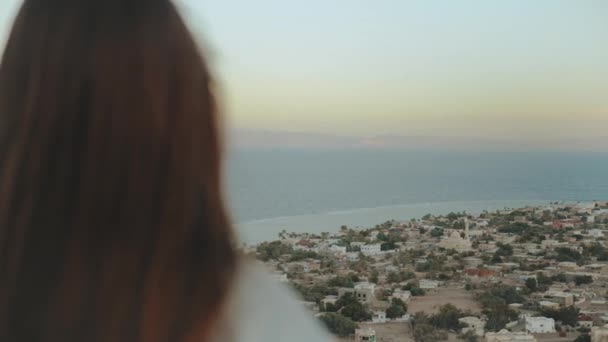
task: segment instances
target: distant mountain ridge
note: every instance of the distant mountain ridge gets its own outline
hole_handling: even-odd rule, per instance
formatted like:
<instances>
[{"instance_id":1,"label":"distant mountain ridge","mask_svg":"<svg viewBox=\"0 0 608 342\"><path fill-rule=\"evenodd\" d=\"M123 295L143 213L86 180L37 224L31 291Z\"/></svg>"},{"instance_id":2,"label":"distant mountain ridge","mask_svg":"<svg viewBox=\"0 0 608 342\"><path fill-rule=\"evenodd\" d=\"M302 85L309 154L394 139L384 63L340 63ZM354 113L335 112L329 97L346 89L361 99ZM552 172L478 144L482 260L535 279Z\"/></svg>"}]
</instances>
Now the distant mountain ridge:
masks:
<instances>
[{"instance_id":1,"label":"distant mountain ridge","mask_svg":"<svg viewBox=\"0 0 608 342\"><path fill-rule=\"evenodd\" d=\"M608 136L592 137L538 138L468 137L458 136L409 136L381 135L369 137L344 136L320 133L299 132L263 131L235 129L230 131L228 135L228 140L231 147L242 148L385 148L408 149L474 150L493 151L524 151L529 150L599 152L608 152Z\"/></svg>"}]
</instances>

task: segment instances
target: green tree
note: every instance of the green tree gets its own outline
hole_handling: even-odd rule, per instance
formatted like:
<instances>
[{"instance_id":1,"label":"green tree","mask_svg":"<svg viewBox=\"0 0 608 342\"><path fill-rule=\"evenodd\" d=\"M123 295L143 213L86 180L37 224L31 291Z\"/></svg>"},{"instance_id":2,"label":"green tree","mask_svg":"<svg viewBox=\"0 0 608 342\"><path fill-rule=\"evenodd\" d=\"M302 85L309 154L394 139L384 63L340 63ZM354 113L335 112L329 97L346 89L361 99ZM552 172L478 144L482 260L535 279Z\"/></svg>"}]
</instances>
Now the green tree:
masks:
<instances>
[{"instance_id":1,"label":"green tree","mask_svg":"<svg viewBox=\"0 0 608 342\"><path fill-rule=\"evenodd\" d=\"M415 342L434 342L443 341L447 340L448 335L445 331L438 329L432 325L430 323L428 315L421 312L417 312L412 318L411 322L413 329L413 334Z\"/></svg>"},{"instance_id":2,"label":"green tree","mask_svg":"<svg viewBox=\"0 0 608 342\"><path fill-rule=\"evenodd\" d=\"M463 334L459 337L464 340L466 342L479 342L479 338L478 337L473 331L470 330Z\"/></svg>"},{"instance_id":3,"label":"green tree","mask_svg":"<svg viewBox=\"0 0 608 342\"><path fill-rule=\"evenodd\" d=\"M388 241L388 237L385 233L381 232L379 233L378 233L376 237L377 239L377 240L386 242Z\"/></svg>"},{"instance_id":4,"label":"green tree","mask_svg":"<svg viewBox=\"0 0 608 342\"><path fill-rule=\"evenodd\" d=\"M401 281L404 281L414 279L416 278L416 274L414 272L408 271L402 271L401 273L400 271Z\"/></svg>"},{"instance_id":5,"label":"green tree","mask_svg":"<svg viewBox=\"0 0 608 342\"><path fill-rule=\"evenodd\" d=\"M336 312L337 310L336 306L334 304L330 303L326 303L324 309L325 312Z\"/></svg>"},{"instance_id":6,"label":"green tree","mask_svg":"<svg viewBox=\"0 0 608 342\"><path fill-rule=\"evenodd\" d=\"M540 286L549 286L553 284L553 282L552 278L548 277L541 272L540 272L536 274L537 285Z\"/></svg>"},{"instance_id":7,"label":"green tree","mask_svg":"<svg viewBox=\"0 0 608 342\"><path fill-rule=\"evenodd\" d=\"M407 311L407 304L402 300L398 298L393 298L391 302L393 305L397 305L402 307L404 311L408 312Z\"/></svg>"},{"instance_id":8,"label":"green tree","mask_svg":"<svg viewBox=\"0 0 608 342\"><path fill-rule=\"evenodd\" d=\"M512 256L513 254L513 247L509 244L505 244L498 242L497 245L498 249L495 253L495 255L501 256L499 257Z\"/></svg>"},{"instance_id":9,"label":"green tree","mask_svg":"<svg viewBox=\"0 0 608 342\"><path fill-rule=\"evenodd\" d=\"M345 306L356 303L358 302L354 294L350 292L346 292L348 293L344 293L336 302L336 306L338 310L339 309Z\"/></svg>"},{"instance_id":10,"label":"green tree","mask_svg":"<svg viewBox=\"0 0 608 342\"><path fill-rule=\"evenodd\" d=\"M376 270L372 270L372 271L368 280L372 283L376 283L377 284L379 280L378 278L379 276L379 272Z\"/></svg>"},{"instance_id":11,"label":"green tree","mask_svg":"<svg viewBox=\"0 0 608 342\"><path fill-rule=\"evenodd\" d=\"M431 236L434 237L438 237L443 236L444 232L443 229L439 228L435 227L437 228L432 229L430 233Z\"/></svg>"},{"instance_id":12,"label":"green tree","mask_svg":"<svg viewBox=\"0 0 608 342\"><path fill-rule=\"evenodd\" d=\"M461 215L457 213L451 212L446 216L448 220L453 221L459 218Z\"/></svg>"},{"instance_id":13,"label":"green tree","mask_svg":"<svg viewBox=\"0 0 608 342\"><path fill-rule=\"evenodd\" d=\"M552 281L565 283L566 281L567 283L567 278L565 274L564 273L560 273L551 277Z\"/></svg>"},{"instance_id":14,"label":"green tree","mask_svg":"<svg viewBox=\"0 0 608 342\"><path fill-rule=\"evenodd\" d=\"M590 342L592 341L590 335L588 333L584 333L580 335L572 342Z\"/></svg>"},{"instance_id":15,"label":"green tree","mask_svg":"<svg viewBox=\"0 0 608 342\"><path fill-rule=\"evenodd\" d=\"M370 312L359 302L355 302L347 305L342 308L340 312L343 316L347 317L357 322L367 321L371 320L372 316Z\"/></svg>"},{"instance_id":16,"label":"green tree","mask_svg":"<svg viewBox=\"0 0 608 342\"><path fill-rule=\"evenodd\" d=\"M398 273L393 271L387 275L387 282L390 283L397 283L414 278L415 278L415 274L412 272L408 272L402 271Z\"/></svg>"},{"instance_id":17,"label":"green tree","mask_svg":"<svg viewBox=\"0 0 608 342\"><path fill-rule=\"evenodd\" d=\"M402 290L406 291L410 291L411 295L414 296L423 296L427 293L426 292L425 290L420 288L414 284L413 283L409 283L403 286L402 285Z\"/></svg>"},{"instance_id":18,"label":"green tree","mask_svg":"<svg viewBox=\"0 0 608 342\"><path fill-rule=\"evenodd\" d=\"M427 272L431 270L431 266L430 263L426 262L422 262L424 263L416 263L415 268L416 272Z\"/></svg>"},{"instance_id":19,"label":"green tree","mask_svg":"<svg viewBox=\"0 0 608 342\"><path fill-rule=\"evenodd\" d=\"M558 309L549 309L549 308L541 310L541 314L546 317L552 318L556 321L560 321L565 325L569 325L575 327L579 324L577 319L579 314L579 309L572 306L562 307Z\"/></svg>"},{"instance_id":20,"label":"green tree","mask_svg":"<svg viewBox=\"0 0 608 342\"><path fill-rule=\"evenodd\" d=\"M387 276L387 282L390 283L397 283L401 281L401 279L398 273L396 272L390 272Z\"/></svg>"},{"instance_id":21,"label":"green tree","mask_svg":"<svg viewBox=\"0 0 608 342\"><path fill-rule=\"evenodd\" d=\"M381 244L381 251L388 251L396 249L397 247L396 243L392 241L388 241L390 242L385 242Z\"/></svg>"},{"instance_id":22,"label":"green tree","mask_svg":"<svg viewBox=\"0 0 608 342\"><path fill-rule=\"evenodd\" d=\"M357 327L356 323L350 319L339 314L333 313L325 313L319 317L320 321L327 327L330 332L340 337L346 337L350 335L354 334Z\"/></svg>"},{"instance_id":23,"label":"green tree","mask_svg":"<svg viewBox=\"0 0 608 342\"><path fill-rule=\"evenodd\" d=\"M486 329L490 331L499 331L503 329L507 323L517 319L518 315L519 314L505 305L500 305L484 311L487 316Z\"/></svg>"},{"instance_id":24,"label":"green tree","mask_svg":"<svg viewBox=\"0 0 608 342\"><path fill-rule=\"evenodd\" d=\"M301 261L307 259L315 259L320 260L321 258L319 254L313 251L298 250L294 250L291 254L290 259L289 257L289 262L294 262Z\"/></svg>"},{"instance_id":25,"label":"green tree","mask_svg":"<svg viewBox=\"0 0 608 342\"><path fill-rule=\"evenodd\" d=\"M403 316L406 312L403 308L402 306L393 304L388 308L386 310L386 317L390 319L398 318Z\"/></svg>"},{"instance_id":26,"label":"green tree","mask_svg":"<svg viewBox=\"0 0 608 342\"><path fill-rule=\"evenodd\" d=\"M427 293L426 292L424 289L417 287L412 287L410 290L412 296L416 297L417 296L423 296Z\"/></svg>"},{"instance_id":27,"label":"green tree","mask_svg":"<svg viewBox=\"0 0 608 342\"><path fill-rule=\"evenodd\" d=\"M343 287L352 288L354 287L354 283L353 279L349 276L335 276L328 281L328 285L334 287Z\"/></svg>"},{"instance_id":28,"label":"green tree","mask_svg":"<svg viewBox=\"0 0 608 342\"><path fill-rule=\"evenodd\" d=\"M589 284L593 282L593 278L591 276L587 275L583 275L581 276L577 276L575 277L575 281L576 285Z\"/></svg>"},{"instance_id":29,"label":"green tree","mask_svg":"<svg viewBox=\"0 0 608 342\"><path fill-rule=\"evenodd\" d=\"M535 278L529 277L531 278L527 278L525 282L526 286L531 292L535 292L536 291L538 287L537 281Z\"/></svg>"},{"instance_id":30,"label":"green tree","mask_svg":"<svg viewBox=\"0 0 608 342\"><path fill-rule=\"evenodd\" d=\"M386 316L391 319L402 317L407 311L407 306L402 300L397 298L393 298L390 306L386 311Z\"/></svg>"},{"instance_id":31,"label":"green tree","mask_svg":"<svg viewBox=\"0 0 608 342\"><path fill-rule=\"evenodd\" d=\"M515 311L509 308L508 304L522 302L523 298L519 292L513 287L504 285L497 285L480 294L477 295L477 299L483 307L483 312L488 318L486 325L486 329L490 331L498 331L504 328L507 323L516 319L518 315Z\"/></svg>"},{"instance_id":32,"label":"green tree","mask_svg":"<svg viewBox=\"0 0 608 342\"><path fill-rule=\"evenodd\" d=\"M351 319L358 322L362 321L366 321L371 319L371 314L356 298L353 293L346 293L336 301L336 307L342 315Z\"/></svg>"},{"instance_id":33,"label":"green tree","mask_svg":"<svg viewBox=\"0 0 608 342\"><path fill-rule=\"evenodd\" d=\"M262 261L277 260L283 255L293 253L293 248L289 245L285 244L280 241L275 241L271 242L264 242L258 245L257 250L257 255L258 259Z\"/></svg>"},{"instance_id":34,"label":"green tree","mask_svg":"<svg viewBox=\"0 0 608 342\"><path fill-rule=\"evenodd\" d=\"M299 284L291 284L295 290L302 296L302 299L306 301L320 303L320 301L328 295L336 295L337 291L334 289L320 284L312 286L307 286Z\"/></svg>"},{"instance_id":35,"label":"green tree","mask_svg":"<svg viewBox=\"0 0 608 342\"><path fill-rule=\"evenodd\" d=\"M498 231L502 233L521 234L529 230L530 228L529 224L521 222L514 222L504 226L500 227L499 226Z\"/></svg>"},{"instance_id":36,"label":"green tree","mask_svg":"<svg viewBox=\"0 0 608 342\"><path fill-rule=\"evenodd\" d=\"M560 247L555 249L555 251L557 254L556 259L561 262L576 262L582 259L582 255L577 251L569 248L567 247Z\"/></svg>"},{"instance_id":37,"label":"green tree","mask_svg":"<svg viewBox=\"0 0 608 342\"><path fill-rule=\"evenodd\" d=\"M499 255L495 254L494 254L491 260L491 263L495 264L498 263L502 263L503 260L502 259Z\"/></svg>"},{"instance_id":38,"label":"green tree","mask_svg":"<svg viewBox=\"0 0 608 342\"><path fill-rule=\"evenodd\" d=\"M452 304L448 303L440 307L438 312L430 316L430 323L434 326L440 329L449 330L458 330L460 325L459 319L463 317L463 312Z\"/></svg>"},{"instance_id":39,"label":"green tree","mask_svg":"<svg viewBox=\"0 0 608 342\"><path fill-rule=\"evenodd\" d=\"M352 272L348 274L348 278L349 277L351 281L355 282L355 283L360 281L359 275L356 273L354 272Z\"/></svg>"},{"instance_id":40,"label":"green tree","mask_svg":"<svg viewBox=\"0 0 608 342\"><path fill-rule=\"evenodd\" d=\"M498 285L490 289L490 295L500 298L505 301L506 304L519 303L523 302L524 300L523 296L519 293L515 287L506 285Z\"/></svg>"}]
</instances>

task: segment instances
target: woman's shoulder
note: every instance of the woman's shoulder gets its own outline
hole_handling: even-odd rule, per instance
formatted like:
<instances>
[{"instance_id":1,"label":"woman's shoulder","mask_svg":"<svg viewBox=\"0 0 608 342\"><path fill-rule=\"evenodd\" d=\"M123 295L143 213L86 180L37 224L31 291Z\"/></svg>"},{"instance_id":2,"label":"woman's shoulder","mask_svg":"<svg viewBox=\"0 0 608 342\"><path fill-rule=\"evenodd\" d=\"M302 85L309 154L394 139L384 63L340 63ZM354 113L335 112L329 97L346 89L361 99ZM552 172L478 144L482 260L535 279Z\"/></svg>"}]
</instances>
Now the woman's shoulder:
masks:
<instances>
[{"instance_id":1,"label":"woman's shoulder","mask_svg":"<svg viewBox=\"0 0 608 342\"><path fill-rule=\"evenodd\" d=\"M295 342L304 341L328 341L332 340L318 321L314 318L314 314L306 309L302 304L298 302L298 297L293 290L273 279L263 266L254 261L246 260L241 263L234 285L227 302L226 319L226 329L231 330L234 341L291 341Z\"/></svg>"}]
</instances>

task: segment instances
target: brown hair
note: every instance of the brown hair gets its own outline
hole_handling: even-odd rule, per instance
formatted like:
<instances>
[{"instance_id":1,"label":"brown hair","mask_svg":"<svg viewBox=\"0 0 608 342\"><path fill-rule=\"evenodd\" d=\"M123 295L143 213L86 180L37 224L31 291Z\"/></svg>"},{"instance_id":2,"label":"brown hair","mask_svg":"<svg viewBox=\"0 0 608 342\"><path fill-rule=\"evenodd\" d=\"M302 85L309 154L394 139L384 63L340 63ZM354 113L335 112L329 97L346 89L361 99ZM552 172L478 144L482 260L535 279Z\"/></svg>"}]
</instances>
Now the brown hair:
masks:
<instances>
[{"instance_id":1,"label":"brown hair","mask_svg":"<svg viewBox=\"0 0 608 342\"><path fill-rule=\"evenodd\" d=\"M191 35L170 0L25 0L14 24L0 66L0 341L105 341L203 341L208 338L236 268L231 231L222 201L220 171L221 158L217 118L208 71Z\"/></svg>"}]
</instances>

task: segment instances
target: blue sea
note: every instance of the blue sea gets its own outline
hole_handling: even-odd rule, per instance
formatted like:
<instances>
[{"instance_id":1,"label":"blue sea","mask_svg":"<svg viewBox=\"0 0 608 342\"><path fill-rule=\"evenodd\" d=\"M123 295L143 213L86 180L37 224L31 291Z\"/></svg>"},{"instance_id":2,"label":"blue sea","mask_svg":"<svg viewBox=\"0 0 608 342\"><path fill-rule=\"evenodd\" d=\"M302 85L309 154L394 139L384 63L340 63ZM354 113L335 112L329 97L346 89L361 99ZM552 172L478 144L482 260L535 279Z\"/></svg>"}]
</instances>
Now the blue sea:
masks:
<instances>
[{"instance_id":1,"label":"blue sea","mask_svg":"<svg viewBox=\"0 0 608 342\"><path fill-rule=\"evenodd\" d=\"M365 228L390 219L404 220L420 217L427 213L439 214L465 210L472 213L495 209L547 204L551 201L582 202L597 200L608 200L608 153L544 152L489 152L385 150L375 149L362 150L348 149L323 150L319 149L239 149L229 152L226 168L227 174L226 186L229 204L241 241L249 243L275 239L281 230L315 233L337 231L341 225Z\"/></svg>"}]
</instances>

